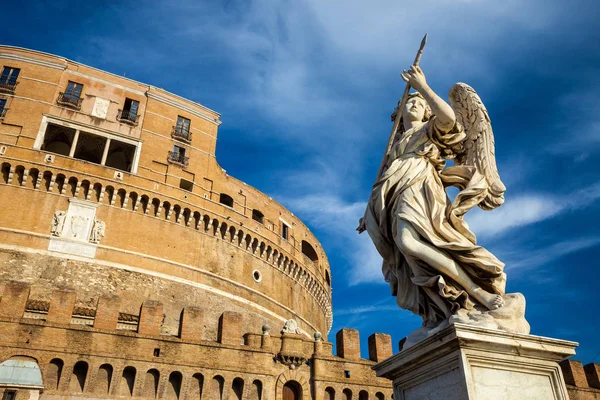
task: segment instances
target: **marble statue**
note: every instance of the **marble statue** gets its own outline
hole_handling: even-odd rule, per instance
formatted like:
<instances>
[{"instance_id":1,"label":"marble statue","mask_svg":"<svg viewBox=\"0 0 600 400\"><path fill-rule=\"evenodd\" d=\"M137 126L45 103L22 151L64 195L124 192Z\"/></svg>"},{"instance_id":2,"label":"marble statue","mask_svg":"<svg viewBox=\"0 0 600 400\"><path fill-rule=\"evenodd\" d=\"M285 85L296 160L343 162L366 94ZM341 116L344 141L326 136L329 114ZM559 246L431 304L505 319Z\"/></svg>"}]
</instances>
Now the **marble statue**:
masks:
<instances>
[{"instance_id":1,"label":"marble statue","mask_svg":"<svg viewBox=\"0 0 600 400\"><path fill-rule=\"evenodd\" d=\"M66 213L65 211L56 211L53 216L52 222L51 225L51 236L61 236L64 224Z\"/></svg>"},{"instance_id":2,"label":"marble statue","mask_svg":"<svg viewBox=\"0 0 600 400\"><path fill-rule=\"evenodd\" d=\"M105 236L105 228L106 226L104 222L96 218L94 218L94 222L90 236L90 242L93 243L99 243L101 239Z\"/></svg>"},{"instance_id":3,"label":"marble statue","mask_svg":"<svg viewBox=\"0 0 600 400\"><path fill-rule=\"evenodd\" d=\"M408 85L417 91L402 99L405 106L394 111L393 120L401 113L398 127L382 165L381 173L374 184L364 217L359 222L358 233L366 230L383 259L382 271L399 306L421 316L424 324L407 339L408 346L452 323L459 322L518 333L529 333L529 325L524 318L525 300L521 294L506 294L504 264L486 249L478 245L463 216L474 206L490 211L503 204L505 188L500 178L495 161L494 138L487 110L476 92L466 84L458 83L451 88L449 95L450 105L441 99L428 85L422 69L415 64L401 75ZM449 186L457 186L460 190L454 201L450 201L444 189ZM454 165L445 168L446 159L454 159Z\"/></svg>"},{"instance_id":4,"label":"marble statue","mask_svg":"<svg viewBox=\"0 0 600 400\"><path fill-rule=\"evenodd\" d=\"M301 332L298 326L296 321L294 319L290 319L285 322L285 323L281 331L281 334L285 333L300 334Z\"/></svg>"}]
</instances>

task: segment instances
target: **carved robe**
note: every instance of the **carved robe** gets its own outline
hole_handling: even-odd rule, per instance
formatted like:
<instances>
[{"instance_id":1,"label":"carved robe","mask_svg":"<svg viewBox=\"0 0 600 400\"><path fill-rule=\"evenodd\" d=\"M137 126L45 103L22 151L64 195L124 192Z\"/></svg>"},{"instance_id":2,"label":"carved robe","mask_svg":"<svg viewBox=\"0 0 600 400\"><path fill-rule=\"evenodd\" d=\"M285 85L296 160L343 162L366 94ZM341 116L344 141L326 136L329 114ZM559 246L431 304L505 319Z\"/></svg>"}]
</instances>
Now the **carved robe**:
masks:
<instances>
[{"instance_id":1,"label":"carved robe","mask_svg":"<svg viewBox=\"0 0 600 400\"><path fill-rule=\"evenodd\" d=\"M450 167L442 173L445 163L440 152L462 142L466 135L458 122L449 133L438 128L435 116L431 120L404 132L392 147L387 157L387 169L374 185L365 216L367 230L383 260L382 271L399 306L423 317L424 325L435 326L461 308L472 308L474 303L462 287L420 259L402 254L396 244L400 219L411 224L425 242L451 256L474 282L489 292L504 294L505 276L503 272L504 264L484 248L476 245L474 234L469 229L461 217L485 192L481 185L483 177L473 168L465 166ZM444 182L463 187L453 206L445 193Z\"/></svg>"}]
</instances>

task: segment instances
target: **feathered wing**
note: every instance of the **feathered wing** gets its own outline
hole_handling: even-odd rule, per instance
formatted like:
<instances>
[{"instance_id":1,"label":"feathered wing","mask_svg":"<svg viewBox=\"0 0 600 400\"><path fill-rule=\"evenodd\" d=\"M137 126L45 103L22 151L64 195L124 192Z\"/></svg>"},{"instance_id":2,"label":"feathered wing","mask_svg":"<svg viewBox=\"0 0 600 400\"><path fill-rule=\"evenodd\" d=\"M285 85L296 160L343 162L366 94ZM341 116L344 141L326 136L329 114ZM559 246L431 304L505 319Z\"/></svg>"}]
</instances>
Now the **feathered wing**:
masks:
<instances>
[{"instance_id":1,"label":"feathered wing","mask_svg":"<svg viewBox=\"0 0 600 400\"><path fill-rule=\"evenodd\" d=\"M486 108L473 88L463 83L457 83L450 89L449 96L450 105L454 110L457 120L463 127L467 136L461 147L457 152L454 165L459 165L475 167L476 171L483 176L486 192L484 197L477 204L481 209L490 210L504 204L504 193L506 189L500 178L496 165L494 139L490 119Z\"/></svg>"}]
</instances>

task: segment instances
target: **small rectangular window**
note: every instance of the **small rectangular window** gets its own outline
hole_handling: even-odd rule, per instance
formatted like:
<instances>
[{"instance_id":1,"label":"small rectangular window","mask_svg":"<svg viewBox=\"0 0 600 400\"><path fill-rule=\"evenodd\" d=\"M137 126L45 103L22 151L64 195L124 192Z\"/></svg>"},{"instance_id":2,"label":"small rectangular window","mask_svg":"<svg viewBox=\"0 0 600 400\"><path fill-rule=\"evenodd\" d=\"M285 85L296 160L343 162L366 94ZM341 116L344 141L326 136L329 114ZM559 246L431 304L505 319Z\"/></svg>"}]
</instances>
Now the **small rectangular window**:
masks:
<instances>
[{"instance_id":1,"label":"small rectangular window","mask_svg":"<svg viewBox=\"0 0 600 400\"><path fill-rule=\"evenodd\" d=\"M3 396L3 400L14 400L16 397L16 391L12 391L6 390L8 391L5 391Z\"/></svg>"},{"instance_id":2,"label":"small rectangular window","mask_svg":"<svg viewBox=\"0 0 600 400\"><path fill-rule=\"evenodd\" d=\"M15 85L19 74L20 73L20 69L18 68L14 68L5 66L3 69L2 73L0 76L0 83L4 84Z\"/></svg>"},{"instance_id":3,"label":"small rectangular window","mask_svg":"<svg viewBox=\"0 0 600 400\"><path fill-rule=\"evenodd\" d=\"M282 237L286 240L290 239L289 238L289 226L282 222Z\"/></svg>"},{"instance_id":4,"label":"small rectangular window","mask_svg":"<svg viewBox=\"0 0 600 400\"><path fill-rule=\"evenodd\" d=\"M0 119L4 118L7 108L6 109L7 99L0 98Z\"/></svg>"},{"instance_id":5,"label":"small rectangular window","mask_svg":"<svg viewBox=\"0 0 600 400\"><path fill-rule=\"evenodd\" d=\"M192 192L193 190L193 182L184 179L180 179L180 188L181 188L187 191Z\"/></svg>"},{"instance_id":6,"label":"small rectangular window","mask_svg":"<svg viewBox=\"0 0 600 400\"><path fill-rule=\"evenodd\" d=\"M173 154L177 157L184 157L185 155L186 149L180 146L174 145L173 148Z\"/></svg>"}]
</instances>

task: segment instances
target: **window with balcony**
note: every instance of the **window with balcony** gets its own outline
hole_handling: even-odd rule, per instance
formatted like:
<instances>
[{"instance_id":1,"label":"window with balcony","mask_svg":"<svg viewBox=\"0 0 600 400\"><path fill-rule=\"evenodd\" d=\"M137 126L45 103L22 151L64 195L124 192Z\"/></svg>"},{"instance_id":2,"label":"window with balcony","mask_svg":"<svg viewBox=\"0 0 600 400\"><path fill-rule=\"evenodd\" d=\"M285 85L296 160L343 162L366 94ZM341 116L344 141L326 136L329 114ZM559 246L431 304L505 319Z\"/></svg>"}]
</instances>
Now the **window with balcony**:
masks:
<instances>
[{"instance_id":1,"label":"window with balcony","mask_svg":"<svg viewBox=\"0 0 600 400\"><path fill-rule=\"evenodd\" d=\"M119 111L117 118L119 121L127 123L133 125L137 125L138 120L139 116L138 114L139 102L128 98L127 97L124 103L123 109Z\"/></svg>"},{"instance_id":2,"label":"window with balcony","mask_svg":"<svg viewBox=\"0 0 600 400\"><path fill-rule=\"evenodd\" d=\"M83 85L69 80L66 90L64 92L60 92L57 101L58 104L69 107L74 108L79 110L81 107L82 99L81 95L82 93Z\"/></svg>"},{"instance_id":3,"label":"window with balcony","mask_svg":"<svg viewBox=\"0 0 600 400\"><path fill-rule=\"evenodd\" d=\"M1 98L0 99L0 119L2 119L6 116L5 115L8 110L7 106L6 108L7 103L7 99Z\"/></svg>"},{"instance_id":4,"label":"window with balcony","mask_svg":"<svg viewBox=\"0 0 600 400\"><path fill-rule=\"evenodd\" d=\"M189 166L189 157L186 156L186 149L180 146L174 145L172 151L169 151L168 156L168 161L174 163L179 164L185 167Z\"/></svg>"},{"instance_id":5,"label":"window with balcony","mask_svg":"<svg viewBox=\"0 0 600 400\"><path fill-rule=\"evenodd\" d=\"M15 68L4 66L2 73L0 76L0 91L7 93L14 93L15 90L18 83L17 80L20 70L19 68Z\"/></svg>"},{"instance_id":6,"label":"window with balcony","mask_svg":"<svg viewBox=\"0 0 600 400\"><path fill-rule=\"evenodd\" d=\"M177 123L173 128L172 137L176 139L185 141L186 142L190 142L191 140L190 124L191 122L190 120L181 116L178 116Z\"/></svg>"}]
</instances>

